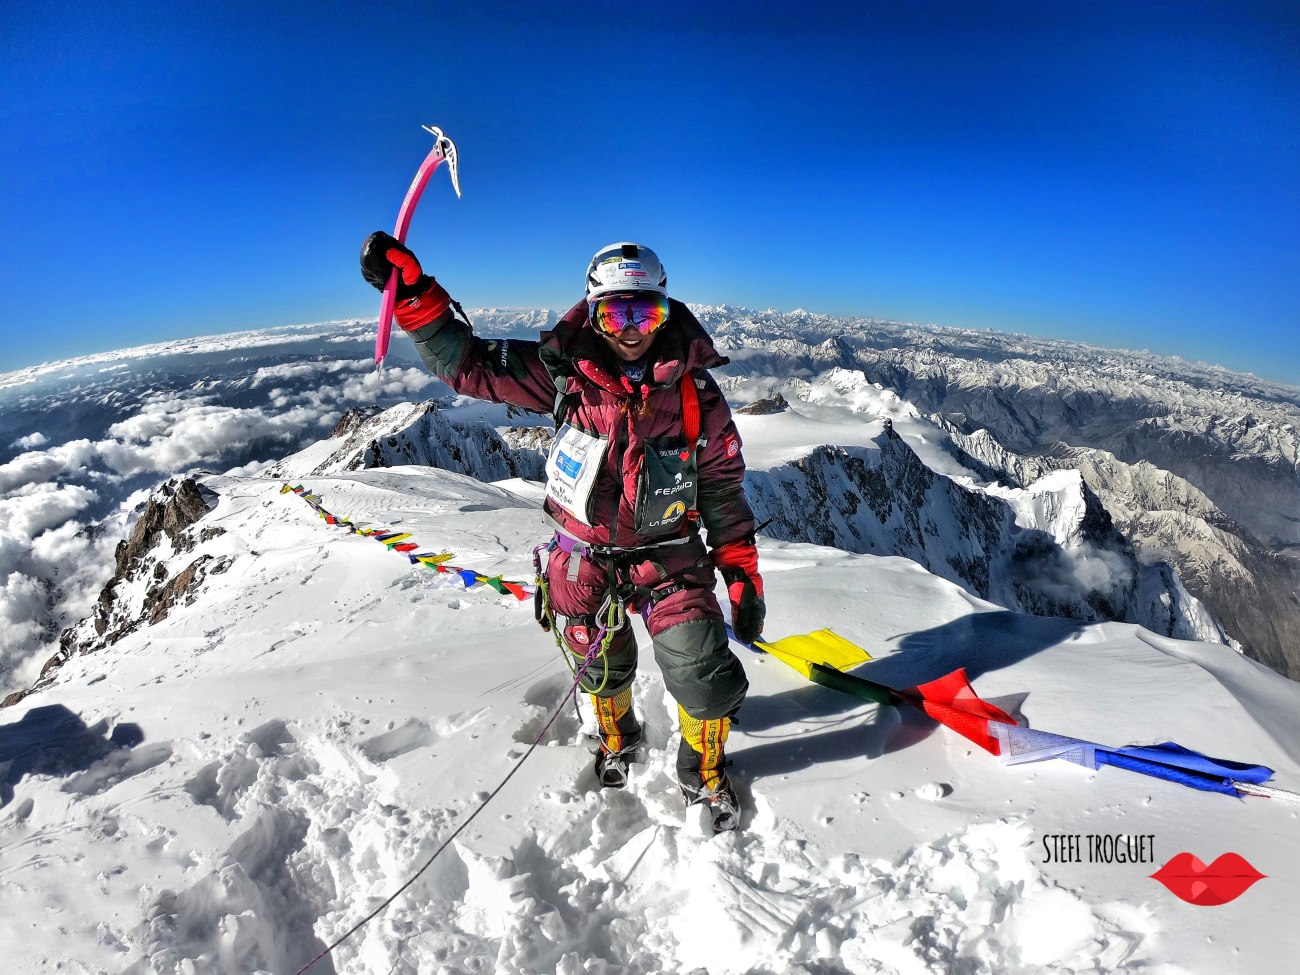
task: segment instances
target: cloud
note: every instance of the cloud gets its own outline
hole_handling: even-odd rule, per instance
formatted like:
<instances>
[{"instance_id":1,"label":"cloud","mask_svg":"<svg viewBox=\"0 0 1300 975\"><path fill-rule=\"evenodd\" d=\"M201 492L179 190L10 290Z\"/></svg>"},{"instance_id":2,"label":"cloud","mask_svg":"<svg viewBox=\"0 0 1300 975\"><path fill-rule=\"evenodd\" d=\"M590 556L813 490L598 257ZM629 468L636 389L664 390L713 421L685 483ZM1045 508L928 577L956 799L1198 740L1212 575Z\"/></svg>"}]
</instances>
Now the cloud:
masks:
<instances>
[{"instance_id":1,"label":"cloud","mask_svg":"<svg viewBox=\"0 0 1300 975\"><path fill-rule=\"evenodd\" d=\"M148 405L144 412L111 426L108 433L116 440L103 442L99 447L103 461L119 474L178 471L198 465L210 465L234 451L268 439L277 440L288 446L296 443L318 418L318 411L300 407L272 413L263 410L207 404L192 405L175 401Z\"/></svg>"},{"instance_id":2,"label":"cloud","mask_svg":"<svg viewBox=\"0 0 1300 975\"><path fill-rule=\"evenodd\" d=\"M0 677L7 676L28 659L32 653L49 635L40 621L47 615L48 593L38 580L22 574L12 574L0 582Z\"/></svg>"},{"instance_id":3,"label":"cloud","mask_svg":"<svg viewBox=\"0 0 1300 975\"><path fill-rule=\"evenodd\" d=\"M53 444L46 433L34 432L13 442L20 454L0 466L0 676L8 690L49 655L60 630L89 614L114 565L113 550L128 528L141 493L122 498L154 474L161 478L200 468L252 476L277 458L327 434L347 408L358 405L389 405L416 398L438 379L419 367L390 367L379 373L368 358L280 362L264 360L249 375L213 373L197 381L187 375L180 384L165 377L141 398L142 381L119 364L104 369L122 376L108 392L62 405L68 419L80 425L78 439ZM85 523L111 509L101 531L87 531ZM357 335L373 335L373 323L358 323Z\"/></svg>"},{"instance_id":4,"label":"cloud","mask_svg":"<svg viewBox=\"0 0 1300 975\"><path fill-rule=\"evenodd\" d=\"M28 485L43 483L54 479L66 471L81 471L94 465L97 459L97 446L84 438L63 444L45 451L29 451L0 466L0 492L7 493L16 491Z\"/></svg>"},{"instance_id":5,"label":"cloud","mask_svg":"<svg viewBox=\"0 0 1300 975\"><path fill-rule=\"evenodd\" d=\"M0 499L0 681L0 689L7 690L30 683L37 674L27 672L43 661L40 649L55 640L61 629L90 613L96 595L112 571L116 537L108 533L90 534L76 517L98 498L95 492L83 486L50 484L26 485L19 493Z\"/></svg>"},{"instance_id":6,"label":"cloud","mask_svg":"<svg viewBox=\"0 0 1300 975\"><path fill-rule=\"evenodd\" d=\"M386 368L381 375L366 359L334 364L345 368L329 370L330 374L340 376L337 385L314 385L296 389L277 386L267 392L269 404L278 409L285 409L292 406L315 407L321 410L332 410L344 403L348 406L384 402L389 404L419 394L428 387L438 382L437 378L421 368ZM280 380L297 379L316 373L304 369L302 363L259 370L255 377Z\"/></svg>"},{"instance_id":7,"label":"cloud","mask_svg":"<svg viewBox=\"0 0 1300 975\"><path fill-rule=\"evenodd\" d=\"M65 462L51 452L27 452L0 466L0 492L8 493L29 484L44 482L54 477L65 468Z\"/></svg>"},{"instance_id":8,"label":"cloud","mask_svg":"<svg viewBox=\"0 0 1300 975\"><path fill-rule=\"evenodd\" d=\"M1106 592L1128 589L1132 584L1134 573L1134 565L1120 553L1091 544L1070 552L1074 575L1084 592L1091 591Z\"/></svg>"},{"instance_id":9,"label":"cloud","mask_svg":"<svg viewBox=\"0 0 1300 975\"><path fill-rule=\"evenodd\" d=\"M255 460L243 465L231 468L225 471L224 475L230 477L248 477L255 476L261 471L275 463L274 461L257 461Z\"/></svg>"},{"instance_id":10,"label":"cloud","mask_svg":"<svg viewBox=\"0 0 1300 975\"><path fill-rule=\"evenodd\" d=\"M30 539L4 533L0 533L0 581L6 580L12 575L32 565Z\"/></svg>"},{"instance_id":11,"label":"cloud","mask_svg":"<svg viewBox=\"0 0 1300 975\"><path fill-rule=\"evenodd\" d=\"M259 368L251 377L251 384L256 387L269 380L279 380L327 375L335 375L343 371L368 368L368 364L361 360L335 360L324 362L310 362L278 364L273 366Z\"/></svg>"},{"instance_id":12,"label":"cloud","mask_svg":"<svg viewBox=\"0 0 1300 975\"><path fill-rule=\"evenodd\" d=\"M109 532L88 532L80 523L69 521L40 535L33 541L32 552L35 568L43 575L55 579L63 597L54 616L59 629L78 621L90 613L101 589L115 567L115 552L119 539L118 534Z\"/></svg>"},{"instance_id":13,"label":"cloud","mask_svg":"<svg viewBox=\"0 0 1300 975\"><path fill-rule=\"evenodd\" d=\"M0 499L0 535L30 541L43 532L61 525L73 518L99 498L96 492L85 487L47 484L25 486L21 492Z\"/></svg>"},{"instance_id":14,"label":"cloud","mask_svg":"<svg viewBox=\"0 0 1300 975\"><path fill-rule=\"evenodd\" d=\"M222 392L166 391L147 398L136 413L109 425L102 440L79 439L43 449L29 449L0 467L0 492L11 493L30 485L56 481L107 481L153 473L170 474L198 467L221 468L227 460L248 464L247 452L256 448L265 457L276 444L286 452L333 426L347 405L388 403L414 396L438 380L420 368L390 368L379 374L366 359L272 365L258 369L251 379L252 386L285 383L266 390L266 405L236 406L221 402ZM17 443L30 448L43 447L49 440L42 434L32 434Z\"/></svg>"}]
</instances>

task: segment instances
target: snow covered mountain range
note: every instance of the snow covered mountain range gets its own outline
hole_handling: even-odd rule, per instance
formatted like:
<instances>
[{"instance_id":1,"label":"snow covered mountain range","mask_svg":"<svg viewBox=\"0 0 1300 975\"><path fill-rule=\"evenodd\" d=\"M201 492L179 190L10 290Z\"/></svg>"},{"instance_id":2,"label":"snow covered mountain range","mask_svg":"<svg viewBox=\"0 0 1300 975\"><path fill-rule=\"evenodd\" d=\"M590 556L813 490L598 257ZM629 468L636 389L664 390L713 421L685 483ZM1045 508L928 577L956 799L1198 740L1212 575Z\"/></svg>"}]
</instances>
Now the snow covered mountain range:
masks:
<instances>
[{"instance_id":1,"label":"snow covered mountain range","mask_svg":"<svg viewBox=\"0 0 1300 975\"><path fill-rule=\"evenodd\" d=\"M1021 488L1053 470L1077 469L1144 562L1166 562L1176 568L1187 591L1199 599L1249 655L1290 676L1300 676L1300 389L1177 359L1017 335L815 315L705 307L696 311L733 361L735 374L812 377L836 367L858 372L897 395L944 429L955 456L979 479Z\"/></svg>"},{"instance_id":2,"label":"snow covered mountain range","mask_svg":"<svg viewBox=\"0 0 1300 975\"><path fill-rule=\"evenodd\" d=\"M837 407L812 402L829 394L859 425L807 433L802 452L822 467L838 446L875 456L885 406L869 402L879 386L918 429L902 439L925 455L924 467L953 479L953 489L996 497L1001 489L1026 489L1052 471L1078 470L1091 526L1109 519L1117 530L1085 574L1098 579L1105 563L1116 569L1116 592L1074 595L1058 606L1041 592L1032 597L1005 572L995 593L977 559L950 571L947 556L927 560L923 536L872 540L808 522L798 535L787 521L780 537L817 539L860 551L903 552L979 593L1034 611L1140 620L1163 632L1229 640L1284 674L1300 674L1300 562L1286 532L1297 509L1296 439L1300 392L1248 377L1159 357L1002 334L813 315L703 307L695 309L735 362L721 373L738 405L787 392L801 417ZM257 470L323 436L352 409L372 412L432 395L454 425L486 420L507 442L482 444L504 467L476 466L483 476L529 475L523 464L547 443L547 421L457 399L413 362L407 343L394 343L393 365L380 377L369 364L369 324L353 321L194 339L38 367L0 377L0 488L8 494L0 514L0 691L29 685L67 627L88 616L109 571L112 549L160 478L190 469ZM530 335L555 322L556 312L487 309L474 313L483 334ZM1149 439L1168 466L1125 460L1097 445L1106 430L1124 439L1126 457ZM442 455L422 458L454 469L464 426L444 433ZM882 380L887 368L923 401L913 403ZM750 489L769 492L777 482L755 475ZM1235 485L1214 496L1192 482ZM1029 551L1027 534L1016 541L1022 556ZM800 460L789 453L774 467Z\"/></svg>"},{"instance_id":3,"label":"snow covered mountain range","mask_svg":"<svg viewBox=\"0 0 1300 975\"><path fill-rule=\"evenodd\" d=\"M805 390L800 404L816 416L769 409L759 400L737 414L743 437L763 446L750 452L746 489L766 535L854 552L904 556L981 598L1019 612L1089 621L1114 620L1137 623L1162 636L1224 644L1226 636L1207 611L1185 592L1166 564L1142 564L1076 471L1038 479L1031 489L983 491L928 468L904 437L921 444L930 425L855 376L836 370ZM364 470L417 465L449 470L489 482L520 477L540 480L547 439L542 428L505 428L512 440L529 439L533 447L512 448L487 423L451 421L432 402L347 412L328 437L260 470L259 477L298 480ZM96 651L158 619L181 597L225 566L195 560L179 578L167 578L145 554L163 538L179 545L179 531L204 513L197 484L188 480L149 500L130 537L115 552L116 571L98 597L94 614L61 635L58 663L77 654ZM897 422L863 424L854 412L847 421L836 416L847 396L859 410L869 400L897 414ZM804 442L830 436L841 445L871 435L881 431L861 446L805 447ZM135 599L119 599L124 591L135 591ZM746 385L732 381L734 395Z\"/></svg>"},{"instance_id":4,"label":"snow covered mountain range","mask_svg":"<svg viewBox=\"0 0 1300 975\"><path fill-rule=\"evenodd\" d=\"M548 419L463 400L401 361L378 377L365 356L372 323L350 322L141 349L0 377L0 537L7 627L10 706L0 711L0 933L14 971L291 973L401 884L523 755L568 687L568 673L525 601L414 565L384 546L327 525L282 483L302 480L340 515L397 528L485 574L526 581L541 528L536 464L550 437ZM634 691L651 747L626 792L596 790L584 739L592 719L566 708L516 778L416 885L315 971L411 974L429 972L987 973L1260 971L1300 949L1290 916L1300 885L1295 806L1262 800L1236 801L1111 769L1091 773L1062 762L1006 767L923 718L816 688L770 657L745 656L753 691L731 745L745 808L742 833L715 839L683 810L672 782L673 715L638 622L644 668ZM700 310L737 363L721 377L736 408L751 474L745 488L769 523L760 542L774 637L829 625L877 657L859 672L902 688L964 665L979 692L1032 727L1112 744L1166 740L1275 769L1279 787L1300 791L1300 688L1224 645L1234 635L1134 530L1154 497L1212 529L1202 554L1239 524L1184 480L1087 449L1016 453L952 417L918 408L856 363L820 360L840 342L761 335L815 316ZM1179 902L1149 875L1182 850L1211 859L1231 849L1269 875L1234 903L1208 910ZM1141 862L1050 856L1053 837L1152 836L1155 852ZM552 313L477 314L482 332L534 328Z\"/></svg>"},{"instance_id":5,"label":"snow covered mountain range","mask_svg":"<svg viewBox=\"0 0 1300 975\"><path fill-rule=\"evenodd\" d=\"M930 460L930 466L974 487L1027 488L1054 471L1079 471L1095 517L1109 520L1139 566L1111 564L1123 576L1163 574L1153 596L1132 594L1098 610L1101 617L1153 621L1166 614L1171 621L1157 630L1227 640L1281 673L1300 680L1300 389L1175 358L1021 335L791 312L760 311L718 306L692 306L733 364L719 372L732 378L731 396L764 397L786 390L795 400L823 395L800 385L810 380L849 398L861 382L892 392L938 429L920 433L957 459L955 471ZM788 521L777 537L822 541L857 551L888 551L917 558L918 542L873 545L810 526L801 513L797 532ZM485 333L515 334L554 323L555 313L488 310L476 316ZM1091 619L1082 609L1037 598L1038 611ZM1191 625L1177 622L1188 594L1201 604ZM1164 615L1150 603L1160 590L1182 591L1164 602L1176 608ZM1032 611L1035 598L1001 593L1003 603ZM1033 576L1041 581L1056 576L1037 565ZM852 433L847 440L825 439L826 446L855 443ZM1146 600L1145 616L1125 603ZM934 571L945 562L920 560ZM972 592L989 593L977 582Z\"/></svg>"}]
</instances>

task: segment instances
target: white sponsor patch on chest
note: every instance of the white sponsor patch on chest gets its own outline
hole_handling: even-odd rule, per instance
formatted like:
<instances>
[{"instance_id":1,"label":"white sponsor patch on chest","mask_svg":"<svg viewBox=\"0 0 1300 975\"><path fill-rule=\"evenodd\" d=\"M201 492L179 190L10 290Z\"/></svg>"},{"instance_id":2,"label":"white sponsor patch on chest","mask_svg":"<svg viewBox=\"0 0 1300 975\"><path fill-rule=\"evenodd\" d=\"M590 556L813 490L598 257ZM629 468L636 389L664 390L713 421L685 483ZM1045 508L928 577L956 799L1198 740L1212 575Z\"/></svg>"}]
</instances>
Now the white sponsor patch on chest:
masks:
<instances>
[{"instance_id":1,"label":"white sponsor patch on chest","mask_svg":"<svg viewBox=\"0 0 1300 975\"><path fill-rule=\"evenodd\" d=\"M609 440L590 435L565 423L555 437L546 465L546 495L583 524L591 525L591 496L609 445Z\"/></svg>"}]
</instances>

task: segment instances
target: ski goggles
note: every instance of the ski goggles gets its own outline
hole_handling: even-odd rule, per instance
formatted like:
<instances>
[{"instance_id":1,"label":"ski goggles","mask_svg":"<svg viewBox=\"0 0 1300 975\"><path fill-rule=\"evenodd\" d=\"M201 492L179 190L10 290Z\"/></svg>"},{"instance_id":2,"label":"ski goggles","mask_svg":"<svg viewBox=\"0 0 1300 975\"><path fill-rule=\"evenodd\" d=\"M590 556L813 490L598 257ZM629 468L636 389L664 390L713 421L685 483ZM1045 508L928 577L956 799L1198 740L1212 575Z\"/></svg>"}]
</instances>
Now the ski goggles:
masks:
<instances>
[{"instance_id":1,"label":"ski goggles","mask_svg":"<svg viewBox=\"0 0 1300 975\"><path fill-rule=\"evenodd\" d=\"M602 297L589 303L590 319L594 327L605 335L618 336L629 326L646 335L653 333L667 321L669 314L669 301L666 296L658 294L640 294L636 295L614 295Z\"/></svg>"}]
</instances>

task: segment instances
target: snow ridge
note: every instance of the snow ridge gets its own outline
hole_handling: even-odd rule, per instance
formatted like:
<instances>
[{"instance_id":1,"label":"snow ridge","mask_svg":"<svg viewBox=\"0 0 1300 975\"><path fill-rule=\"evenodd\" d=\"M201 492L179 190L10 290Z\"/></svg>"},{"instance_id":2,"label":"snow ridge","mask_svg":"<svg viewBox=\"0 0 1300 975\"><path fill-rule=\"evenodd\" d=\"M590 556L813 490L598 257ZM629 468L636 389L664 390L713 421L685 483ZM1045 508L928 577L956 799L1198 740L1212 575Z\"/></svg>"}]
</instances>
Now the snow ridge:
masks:
<instances>
[{"instance_id":1,"label":"snow ridge","mask_svg":"<svg viewBox=\"0 0 1300 975\"><path fill-rule=\"evenodd\" d=\"M333 438L321 441L261 471L262 476L277 478L300 478L374 468L417 465L461 472L485 481L519 478L539 480L544 477L543 458L534 450L517 450L507 445L493 428L481 422L456 422L445 417L433 400L417 404L401 404L384 411L350 411L336 425Z\"/></svg>"},{"instance_id":2,"label":"snow ridge","mask_svg":"<svg viewBox=\"0 0 1300 975\"><path fill-rule=\"evenodd\" d=\"M130 973L291 973L398 887L518 760L571 680L527 605L428 571L324 523L267 477L207 476L179 545L164 531L137 571L172 578L199 558L223 563L170 608L106 647L73 656L19 707L0 712L0 750L20 741L25 763L0 804L0 937L29 946L8 960L16 975L71 965ZM1078 872L1042 859L1043 836L1065 830L1156 833L1165 855L1208 840L1285 873L1300 857L1283 804L1242 804L1156 782L1137 789L1118 772L1086 776L1074 768L1006 768L910 717L813 686L770 657L745 656L753 691L730 745L745 810L741 833L713 837L698 814L683 809L674 778L675 714L638 622L644 668L633 689L649 745L627 791L600 792L591 773L589 711L566 709L506 791L390 910L341 947L323 970L371 975L432 973L757 972L1006 973L1224 970L1266 964L1268 910L1194 920L1149 880L1151 864ZM1158 734L1276 766L1287 785L1300 779L1300 768L1279 741L1300 739L1296 686L1219 647L1160 639L1132 625L1039 619L1008 613L902 559L762 539L773 634L799 632L819 620L870 649L901 684L922 679L949 654L960 658L991 700L1018 693L1025 719L1063 733ZM521 577L541 531L536 486L515 479L491 486L459 473L407 465L316 474L311 484L330 508L437 540L483 570ZM1075 521L1040 493L1035 502L1064 535ZM1146 697L1146 708L1113 708L1115 687ZM900 453L898 466L919 485L930 468ZM339 443L285 460L304 470ZM31 939L57 909L59 936ZM1270 732L1249 714L1267 699ZM784 413L755 422L803 422Z\"/></svg>"}]
</instances>

